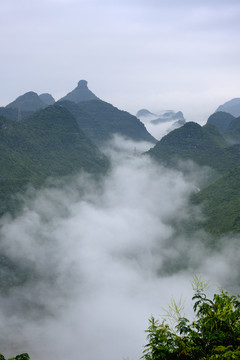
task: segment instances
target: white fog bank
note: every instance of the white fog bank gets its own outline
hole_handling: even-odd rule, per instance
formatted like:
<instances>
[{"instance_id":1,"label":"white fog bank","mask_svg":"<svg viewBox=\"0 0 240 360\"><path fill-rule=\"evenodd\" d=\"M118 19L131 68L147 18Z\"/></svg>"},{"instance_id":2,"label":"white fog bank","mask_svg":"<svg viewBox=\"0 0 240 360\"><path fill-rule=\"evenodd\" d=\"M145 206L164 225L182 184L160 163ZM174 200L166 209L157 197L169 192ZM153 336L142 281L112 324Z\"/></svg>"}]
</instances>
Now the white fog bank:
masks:
<instances>
[{"instance_id":1,"label":"white fog bank","mask_svg":"<svg viewBox=\"0 0 240 360\"><path fill-rule=\"evenodd\" d=\"M93 179L90 175L82 173L65 183L59 182L53 186L48 185L42 190L30 190L25 196L22 212L15 218L6 216L1 219L0 234L1 238L0 251L14 261L23 263L32 269L32 278L23 285L12 289L9 294L2 294L0 301L1 352L7 357L23 352L28 352L32 359L43 360L48 358L62 360L69 358L80 358L86 360L106 360L139 359L146 340L145 330L148 325L148 319L152 314L157 316L163 312L162 307L166 308L172 297L177 300L181 297L186 299L186 312L188 313L191 306L192 291L190 282L194 274L201 274L215 285L226 285L230 279L237 284L239 265L232 260L240 251L235 247L226 247L222 245L217 252L212 252L205 248L204 241L205 234L199 231L192 240L177 232L173 225L201 216L200 210L189 205L189 196L194 189L194 184L186 180L181 173L156 165L146 156L136 156L135 150L128 153L128 149L138 149L138 144L126 143L117 138L109 151L112 161L112 168L108 175L99 181ZM141 144L140 150L146 150L147 146ZM125 152L119 151L121 142Z\"/></svg>"}]
</instances>

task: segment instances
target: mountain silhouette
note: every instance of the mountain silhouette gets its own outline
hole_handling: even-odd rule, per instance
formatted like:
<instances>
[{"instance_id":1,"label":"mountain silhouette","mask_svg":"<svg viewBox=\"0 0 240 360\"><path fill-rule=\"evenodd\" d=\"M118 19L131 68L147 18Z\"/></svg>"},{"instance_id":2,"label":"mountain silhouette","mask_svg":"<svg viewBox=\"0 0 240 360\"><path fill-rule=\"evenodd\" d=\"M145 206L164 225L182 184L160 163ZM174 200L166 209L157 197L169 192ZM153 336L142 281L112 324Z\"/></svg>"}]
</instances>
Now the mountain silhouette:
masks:
<instances>
[{"instance_id":1,"label":"mountain silhouette","mask_svg":"<svg viewBox=\"0 0 240 360\"><path fill-rule=\"evenodd\" d=\"M93 92L88 89L87 82L86 80L81 80L78 82L78 86L73 90L67 94L67 95L60 99L60 101L65 100L71 101L77 103L81 102L82 101L87 101L99 99L98 98Z\"/></svg>"},{"instance_id":2,"label":"mountain silhouette","mask_svg":"<svg viewBox=\"0 0 240 360\"><path fill-rule=\"evenodd\" d=\"M45 108L47 105L44 101L42 101L38 94L32 91L30 91L20 96L12 102L7 105L6 108L20 109L22 111L37 111L37 110Z\"/></svg>"},{"instance_id":3,"label":"mountain silhouette","mask_svg":"<svg viewBox=\"0 0 240 360\"><path fill-rule=\"evenodd\" d=\"M239 117L240 115L240 98L235 98L228 101L221 105L217 108L216 112L221 111L229 113L234 116L237 117Z\"/></svg>"}]
</instances>

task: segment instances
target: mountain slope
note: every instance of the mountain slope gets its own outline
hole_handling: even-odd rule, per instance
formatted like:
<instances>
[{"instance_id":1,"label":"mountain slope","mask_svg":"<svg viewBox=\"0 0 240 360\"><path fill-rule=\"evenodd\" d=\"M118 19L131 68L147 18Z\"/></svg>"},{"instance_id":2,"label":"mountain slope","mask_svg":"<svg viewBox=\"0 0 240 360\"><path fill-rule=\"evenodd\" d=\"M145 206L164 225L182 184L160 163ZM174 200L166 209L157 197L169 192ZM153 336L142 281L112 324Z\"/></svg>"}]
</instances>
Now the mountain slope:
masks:
<instances>
[{"instance_id":1,"label":"mountain slope","mask_svg":"<svg viewBox=\"0 0 240 360\"><path fill-rule=\"evenodd\" d=\"M156 160L163 163L171 166L175 166L178 160L184 160L189 159L200 165L204 165L209 166L222 173L240 164L239 150L240 146L236 145L229 147L226 141L214 126L210 125L201 126L192 122L188 122L182 127L173 131L164 137L151 149L147 153Z\"/></svg>"},{"instance_id":2,"label":"mountain slope","mask_svg":"<svg viewBox=\"0 0 240 360\"><path fill-rule=\"evenodd\" d=\"M48 104L44 103L36 93L32 91L30 91L20 96L15 100L7 105L6 107L7 109L10 108L20 109L22 111L37 111L37 110L45 108L47 105Z\"/></svg>"},{"instance_id":3,"label":"mountain slope","mask_svg":"<svg viewBox=\"0 0 240 360\"><path fill-rule=\"evenodd\" d=\"M228 126L224 134L226 138L229 142L231 142L235 143L240 144L240 117L236 118L234 118Z\"/></svg>"},{"instance_id":4,"label":"mountain slope","mask_svg":"<svg viewBox=\"0 0 240 360\"><path fill-rule=\"evenodd\" d=\"M206 165L218 171L222 176L213 183L192 196L193 203L202 205L203 213L205 219L196 226L202 227L209 232L218 235L237 232L240 232L240 144L230 146L225 139L223 134L220 133L215 126L209 124L202 127L195 123L187 123L182 128L175 130L166 136L151 149L147 153L156 160L171 166L176 166L178 161L190 159L200 165ZM235 128L240 123L240 119L235 119L230 123L229 127Z\"/></svg>"},{"instance_id":5,"label":"mountain slope","mask_svg":"<svg viewBox=\"0 0 240 360\"><path fill-rule=\"evenodd\" d=\"M220 132L225 132L230 124L235 118L234 116L226 112L221 111L217 111L219 112L216 112L209 117L207 121L207 124L215 125Z\"/></svg>"},{"instance_id":6,"label":"mountain slope","mask_svg":"<svg viewBox=\"0 0 240 360\"><path fill-rule=\"evenodd\" d=\"M82 169L96 173L101 172L107 169L108 162L98 149L86 136L79 127L76 120L68 110L58 105L53 105L37 112L21 123L0 117L0 149L1 153L0 164L1 168L0 185L1 214L6 210L6 199L9 194L22 190L24 185L28 183L39 185L49 176L61 176L73 174Z\"/></svg>"},{"instance_id":7,"label":"mountain slope","mask_svg":"<svg viewBox=\"0 0 240 360\"><path fill-rule=\"evenodd\" d=\"M36 150L36 156L39 155L39 161L42 162L41 155L42 153L44 156L44 162L43 166L50 170L52 174L63 175L68 174L82 168L88 171L97 171L104 163L102 165L103 156L98 149L88 138L79 127L76 120L68 110L58 105L53 105L30 116L22 125L27 131L27 137L31 146L38 147ZM50 155L56 157L57 163L53 163L53 159ZM36 136L39 139L36 141ZM60 167L60 161L62 164Z\"/></svg>"},{"instance_id":8,"label":"mountain slope","mask_svg":"<svg viewBox=\"0 0 240 360\"><path fill-rule=\"evenodd\" d=\"M87 88L87 80L81 80L76 88L71 92L59 100L58 103L67 108L76 118L80 126L83 130L96 144L100 145L111 138L115 134L119 134L137 141L149 141L154 143L156 141L147 131L144 125L134 116L126 112L120 110L108 103L101 100Z\"/></svg>"},{"instance_id":9,"label":"mountain slope","mask_svg":"<svg viewBox=\"0 0 240 360\"><path fill-rule=\"evenodd\" d=\"M81 110L87 113L98 121L106 135L106 137L104 140L110 139L113 134L119 134L126 137L130 138L136 141L148 141L153 143L157 142L156 141L153 136L148 133L143 123L138 119L134 116L125 111L120 110L112 105L108 103L101 100L92 100L78 103Z\"/></svg>"},{"instance_id":10,"label":"mountain slope","mask_svg":"<svg viewBox=\"0 0 240 360\"><path fill-rule=\"evenodd\" d=\"M221 105L217 108L216 112L221 111L229 113L236 117L239 117L240 115L240 98L234 98Z\"/></svg>"},{"instance_id":11,"label":"mountain slope","mask_svg":"<svg viewBox=\"0 0 240 360\"><path fill-rule=\"evenodd\" d=\"M0 107L0 116L2 116L9 119L17 121L21 120L24 118L25 118L33 113L33 111L23 111L19 109L15 108L12 108Z\"/></svg>"},{"instance_id":12,"label":"mountain slope","mask_svg":"<svg viewBox=\"0 0 240 360\"><path fill-rule=\"evenodd\" d=\"M69 110L73 116L74 116L78 123L80 127L89 138L96 144L100 144L104 141L108 140L109 136L108 132L101 123L98 119L92 116L87 112L82 109L79 105L73 102L65 100L61 101L57 103Z\"/></svg>"},{"instance_id":13,"label":"mountain slope","mask_svg":"<svg viewBox=\"0 0 240 360\"><path fill-rule=\"evenodd\" d=\"M202 204L204 214L206 217L204 221L200 225L210 232L219 235L226 233L231 233L240 232L240 167L238 166L230 171L212 184L193 196L192 199L195 204Z\"/></svg>"}]
</instances>

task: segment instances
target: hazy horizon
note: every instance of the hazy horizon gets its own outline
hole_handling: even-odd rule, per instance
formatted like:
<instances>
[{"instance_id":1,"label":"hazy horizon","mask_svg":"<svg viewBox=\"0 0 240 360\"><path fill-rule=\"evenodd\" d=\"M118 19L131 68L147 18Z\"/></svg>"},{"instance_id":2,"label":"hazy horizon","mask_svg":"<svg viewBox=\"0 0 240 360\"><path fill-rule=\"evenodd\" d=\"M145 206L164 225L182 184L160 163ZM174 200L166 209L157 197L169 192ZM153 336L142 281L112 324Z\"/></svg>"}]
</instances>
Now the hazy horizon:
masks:
<instances>
[{"instance_id":1,"label":"hazy horizon","mask_svg":"<svg viewBox=\"0 0 240 360\"><path fill-rule=\"evenodd\" d=\"M134 114L143 107L155 112L166 109L181 110L188 121L205 122L218 106L231 99L240 96L240 89L237 80L240 75L240 50L238 46L239 30L240 3L236 0L199 0L195 1L159 0L143 1L97 0L44 0L40 1L21 0L11 0L0 3L0 11L2 42L0 105L4 106L29 90L39 93L50 92L57 100L76 87L77 83L80 79L87 79L90 88L97 96L119 108Z\"/></svg>"}]
</instances>

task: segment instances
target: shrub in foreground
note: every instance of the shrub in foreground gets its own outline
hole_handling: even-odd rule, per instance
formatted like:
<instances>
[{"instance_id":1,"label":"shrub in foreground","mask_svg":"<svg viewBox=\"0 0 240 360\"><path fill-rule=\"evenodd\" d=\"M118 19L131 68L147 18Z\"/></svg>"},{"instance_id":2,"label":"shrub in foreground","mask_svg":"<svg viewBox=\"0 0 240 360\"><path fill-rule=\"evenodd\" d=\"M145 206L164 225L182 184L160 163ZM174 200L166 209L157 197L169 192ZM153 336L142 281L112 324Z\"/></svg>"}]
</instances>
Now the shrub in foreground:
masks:
<instances>
[{"instance_id":1,"label":"shrub in foreground","mask_svg":"<svg viewBox=\"0 0 240 360\"><path fill-rule=\"evenodd\" d=\"M228 292L221 290L220 293L214 294L213 299L208 299L205 293L206 288L203 282L199 279L195 277L195 292L193 297L194 303L193 309L196 317L192 323L186 318L180 316L177 306L171 306L170 309L175 308L175 314L177 318L174 327L171 327L166 320L159 321L152 317L149 321L148 333L147 337L148 341L144 348L142 359L149 360L225 360L240 359L240 296L229 295Z\"/></svg>"}]
</instances>

